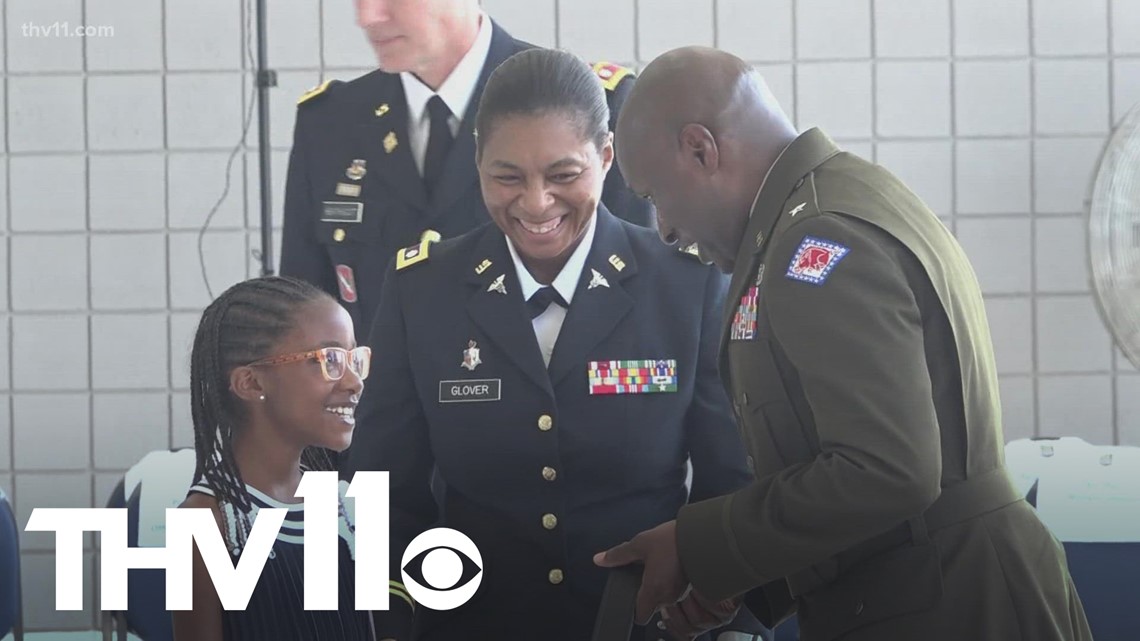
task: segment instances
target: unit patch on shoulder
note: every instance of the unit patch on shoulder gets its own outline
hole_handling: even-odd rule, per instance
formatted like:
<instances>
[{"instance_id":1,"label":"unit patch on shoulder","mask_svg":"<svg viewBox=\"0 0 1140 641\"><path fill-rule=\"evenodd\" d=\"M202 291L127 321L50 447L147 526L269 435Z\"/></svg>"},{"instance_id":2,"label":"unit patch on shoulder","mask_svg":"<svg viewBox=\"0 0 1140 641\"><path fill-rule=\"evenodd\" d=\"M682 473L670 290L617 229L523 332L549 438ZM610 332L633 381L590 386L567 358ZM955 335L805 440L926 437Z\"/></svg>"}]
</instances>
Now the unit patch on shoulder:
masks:
<instances>
[{"instance_id":1,"label":"unit patch on shoulder","mask_svg":"<svg viewBox=\"0 0 1140 641\"><path fill-rule=\"evenodd\" d=\"M593 65L593 69L595 73L601 80L606 90L613 92L623 79L632 73L631 69L610 63L606 62L598 62Z\"/></svg>"},{"instance_id":2,"label":"unit patch on shoulder","mask_svg":"<svg viewBox=\"0 0 1140 641\"><path fill-rule=\"evenodd\" d=\"M792 258L786 273L787 278L817 285L822 285L835 267L850 251L848 247L829 241L810 236L805 236Z\"/></svg>"},{"instance_id":3,"label":"unit patch on shoulder","mask_svg":"<svg viewBox=\"0 0 1140 641\"><path fill-rule=\"evenodd\" d=\"M297 104L299 105L309 101L328 92L329 89L337 84L343 83L342 81L334 79L330 79L307 91L298 99Z\"/></svg>"}]
</instances>

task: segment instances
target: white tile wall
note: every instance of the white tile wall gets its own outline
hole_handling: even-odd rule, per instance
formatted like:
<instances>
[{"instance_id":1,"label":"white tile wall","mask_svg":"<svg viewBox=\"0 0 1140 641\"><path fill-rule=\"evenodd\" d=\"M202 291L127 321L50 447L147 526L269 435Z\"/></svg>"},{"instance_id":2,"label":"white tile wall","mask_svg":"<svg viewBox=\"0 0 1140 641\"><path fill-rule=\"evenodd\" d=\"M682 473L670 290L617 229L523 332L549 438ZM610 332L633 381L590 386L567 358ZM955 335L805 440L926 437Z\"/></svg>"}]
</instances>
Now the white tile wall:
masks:
<instances>
[{"instance_id":1,"label":"white tile wall","mask_svg":"<svg viewBox=\"0 0 1140 641\"><path fill-rule=\"evenodd\" d=\"M919 57L943 57L950 54L950 3L945 0L876 0L874 4L875 34L875 55L880 58Z\"/></svg>"},{"instance_id":2,"label":"white tile wall","mask_svg":"<svg viewBox=\"0 0 1140 641\"><path fill-rule=\"evenodd\" d=\"M1034 53L1039 56L1068 55L1102 55L1107 52L1108 38L1108 3L1102 0L1075 2L1071 0L1033 0L1033 33Z\"/></svg>"},{"instance_id":3,"label":"white tile wall","mask_svg":"<svg viewBox=\"0 0 1140 641\"><path fill-rule=\"evenodd\" d=\"M162 21L163 2L86 2L85 7L85 22L90 25L113 26L114 37L91 38L85 41L87 71L161 71L163 67L163 30L157 27Z\"/></svg>"},{"instance_id":4,"label":"white tile wall","mask_svg":"<svg viewBox=\"0 0 1140 641\"><path fill-rule=\"evenodd\" d=\"M243 87L241 74L236 73L188 73L166 75L167 109L167 139L169 147L177 149L227 149L233 147L240 135L243 115Z\"/></svg>"},{"instance_id":5,"label":"white tile wall","mask_svg":"<svg viewBox=\"0 0 1140 641\"><path fill-rule=\"evenodd\" d=\"M1030 128L1030 65L1024 60L1002 61L982 61L972 60L955 63L955 101L957 134L963 136L1027 135Z\"/></svg>"},{"instance_id":6,"label":"white tile wall","mask_svg":"<svg viewBox=\"0 0 1140 641\"><path fill-rule=\"evenodd\" d=\"M13 311L67 311L82 310L87 307L87 238L82 235L16 235L12 237L10 252L12 267L11 298Z\"/></svg>"},{"instance_id":7,"label":"white tile wall","mask_svg":"<svg viewBox=\"0 0 1140 641\"><path fill-rule=\"evenodd\" d=\"M310 69L314 66L313 61L320 60L321 50L320 31L313 27L320 23L322 2L314 2L310 0L276 0L266 3L267 17L267 57L277 69ZM353 3L340 3L352 6Z\"/></svg>"},{"instance_id":8,"label":"white tile wall","mask_svg":"<svg viewBox=\"0 0 1140 641\"><path fill-rule=\"evenodd\" d=\"M81 0L8 0L6 21L7 67L8 72L33 72L80 71L83 67L83 40L76 38L65 37L66 32L84 23Z\"/></svg>"},{"instance_id":9,"label":"white tile wall","mask_svg":"<svg viewBox=\"0 0 1140 641\"><path fill-rule=\"evenodd\" d=\"M713 0L636 0L639 17L637 35L639 46L639 59L646 62L670 49L681 46L698 45L712 46L714 42ZM522 0L529 5L532 0ZM507 0L494 0L501 3Z\"/></svg>"},{"instance_id":10,"label":"white tile wall","mask_svg":"<svg viewBox=\"0 0 1140 641\"><path fill-rule=\"evenodd\" d=\"M1119 124L1126 114L1140 104L1140 59L1134 58L1130 59L1116 59L1113 63L1113 94L1112 119L1114 124Z\"/></svg>"},{"instance_id":11,"label":"white tile wall","mask_svg":"<svg viewBox=\"0 0 1140 641\"><path fill-rule=\"evenodd\" d=\"M7 394L0 397L0 470L10 470L12 465L11 446L11 421L10 406L11 398ZM10 491L10 487L6 485L0 485L0 488L4 488L6 492Z\"/></svg>"},{"instance_id":12,"label":"white tile wall","mask_svg":"<svg viewBox=\"0 0 1140 641\"><path fill-rule=\"evenodd\" d=\"M322 33L321 42L323 46L322 60L324 67L341 68L357 68L370 67L376 64L375 55L365 37L355 23L354 3L344 2L320 2L322 13L321 25ZM493 3L488 0L482 4L496 16L501 15L485 6ZM529 16L530 12L516 11L514 16ZM543 12L536 9L532 16L543 18ZM520 38L524 36L524 32L517 32ZM502 18L509 18L511 14L504 14ZM308 67L315 67L310 60ZM549 12L545 16L552 18Z\"/></svg>"},{"instance_id":13,"label":"white tile wall","mask_svg":"<svg viewBox=\"0 0 1140 641\"><path fill-rule=\"evenodd\" d=\"M1091 190L1099 160L1106 143L1106 137L1085 137L1081 138L1047 138L1036 140L1034 147L1034 174L1036 212L1048 214L1072 214L1086 211L1091 195Z\"/></svg>"},{"instance_id":14,"label":"white tile wall","mask_svg":"<svg viewBox=\"0 0 1140 641\"><path fill-rule=\"evenodd\" d=\"M1112 38L1113 52L1119 54L1140 54L1140 4L1130 0L1111 0Z\"/></svg>"},{"instance_id":15,"label":"white tile wall","mask_svg":"<svg viewBox=\"0 0 1140 641\"><path fill-rule=\"evenodd\" d=\"M868 138L872 137L873 117L872 65L868 62L821 62L798 64L796 77L797 89L796 103L797 125L802 129L826 125L829 134L838 138Z\"/></svg>"},{"instance_id":16,"label":"white tile wall","mask_svg":"<svg viewBox=\"0 0 1140 641\"><path fill-rule=\"evenodd\" d=\"M1039 218L1035 223L1036 240L1035 263L1036 291L1044 293L1086 293L1090 287L1086 226L1084 216Z\"/></svg>"},{"instance_id":17,"label":"white tile wall","mask_svg":"<svg viewBox=\"0 0 1140 641\"><path fill-rule=\"evenodd\" d=\"M227 164L230 152L182 152L168 155L168 170L169 216L167 223L171 229L198 230L204 225L210 212L216 205L227 184ZM243 173L243 156L238 155L229 168L229 195L220 205L210 221L210 230L239 229L245 226L242 177ZM249 158L256 163L256 154Z\"/></svg>"},{"instance_id":18,"label":"white tile wall","mask_svg":"<svg viewBox=\"0 0 1140 641\"><path fill-rule=\"evenodd\" d=\"M577 0L573 2L557 2L559 46L570 50L591 61L605 60L631 63L637 59L633 38L628 37L635 31L635 7L633 2L615 3L610 0ZM599 20L599 16L605 16L605 20Z\"/></svg>"},{"instance_id":19,"label":"white tile wall","mask_svg":"<svg viewBox=\"0 0 1140 641\"><path fill-rule=\"evenodd\" d=\"M86 230L86 206L83 189L60 189L61 185L83 185L86 180L86 168L83 156L37 155L22 155L9 158L11 182L9 191L11 202L10 225L13 232L39 232L82 231Z\"/></svg>"},{"instance_id":20,"label":"white tile wall","mask_svg":"<svg viewBox=\"0 0 1140 641\"><path fill-rule=\"evenodd\" d=\"M166 348L168 343L167 334L167 314L95 314L91 320L91 332L92 388L98 390L165 389L167 367Z\"/></svg>"},{"instance_id":21,"label":"white tile wall","mask_svg":"<svg viewBox=\"0 0 1140 641\"><path fill-rule=\"evenodd\" d=\"M1069 375L1041 377L1038 383L1039 412L1038 433L1042 436L1077 436L1091 443L1104 444L1113 442L1112 378L1108 375Z\"/></svg>"},{"instance_id":22,"label":"white tile wall","mask_svg":"<svg viewBox=\"0 0 1140 641\"><path fill-rule=\"evenodd\" d=\"M793 0L717 0L717 19L718 47L749 61L775 61L790 60L794 57Z\"/></svg>"},{"instance_id":23,"label":"white tile wall","mask_svg":"<svg viewBox=\"0 0 1140 641\"><path fill-rule=\"evenodd\" d=\"M212 294L260 270L249 250L259 245L256 119L242 141L242 123L251 103L243 3L232 0L2 0L0 46L5 51L0 89L0 263L0 479L25 515L32 506L103 504L120 473L147 450L193 444L189 405L188 354L200 311L209 302L198 252L198 231L225 188L227 160L237 145L228 190L204 238L204 256ZM1109 128L1140 100L1140 1L1119 0L483 0L484 10L521 40L639 67L668 48L694 44L720 46L755 64L798 127L821 126L845 147L881 163L902 177L960 237L983 285L999 370L1006 438L1071 433L1096 442L1140 444L1140 373L1115 352L1090 297L1084 229L1089 189ZM296 95L327 77L349 79L372 69L376 61L347 0L274 0L269 3L269 59L279 83L270 93L274 226L279 226ZM24 554L28 623L33 630L91 628L95 612L56 613L46 606L53 576L48 539L32 536ZM113 26L113 36L79 38L23 35L23 25L63 29Z\"/></svg>"},{"instance_id":24,"label":"white tile wall","mask_svg":"<svg viewBox=\"0 0 1140 641\"><path fill-rule=\"evenodd\" d=\"M165 37L166 65L169 70L234 70L242 68L242 58L246 55L243 36L244 17L241 12L243 4L229 0L200 0L189 2L175 0L165 3Z\"/></svg>"},{"instance_id":25,"label":"white tile wall","mask_svg":"<svg viewBox=\"0 0 1140 641\"><path fill-rule=\"evenodd\" d=\"M875 106L876 132L878 136L890 138L905 137L948 137L951 131L951 84L950 65L944 61L884 61L876 65L876 101Z\"/></svg>"},{"instance_id":26,"label":"white tile wall","mask_svg":"<svg viewBox=\"0 0 1140 641\"><path fill-rule=\"evenodd\" d=\"M1106 134L1109 128L1109 64L1103 59L1088 60L1036 60L1035 65L1035 123L1037 133L1066 135L1085 134Z\"/></svg>"},{"instance_id":27,"label":"white tile wall","mask_svg":"<svg viewBox=\"0 0 1140 641\"><path fill-rule=\"evenodd\" d=\"M123 231L164 230L167 224L166 207L166 157L160 153L142 153L134 154L92 155L88 157L90 225L92 230L109 231Z\"/></svg>"},{"instance_id":28,"label":"white tile wall","mask_svg":"<svg viewBox=\"0 0 1140 641\"><path fill-rule=\"evenodd\" d=\"M142 75L90 76L87 83L87 113L89 129L88 146L90 150L158 150L164 147L164 131L162 78L159 74Z\"/></svg>"},{"instance_id":29,"label":"white tile wall","mask_svg":"<svg viewBox=\"0 0 1140 641\"><path fill-rule=\"evenodd\" d=\"M958 139L956 154L956 214L1023 214L1030 211L1031 146L1029 140L984 140Z\"/></svg>"},{"instance_id":30,"label":"white tile wall","mask_svg":"<svg viewBox=\"0 0 1140 641\"><path fill-rule=\"evenodd\" d=\"M876 147L876 162L889 168L939 216L950 217L953 213L954 170L953 163L953 146L950 140L888 141L878 143Z\"/></svg>"},{"instance_id":31,"label":"white tile wall","mask_svg":"<svg viewBox=\"0 0 1140 641\"><path fill-rule=\"evenodd\" d=\"M962 219L958 221L957 232L958 238L976 270L983 294L1005 294L1028 293L1032 288L1032 221L1027 218L987 218Z\"/></svg>"},{"instance_id":32,"label":"white tile wall","mask_svg":"<svg viewBox=\"0 0 1140 641\"><path fill-rule=\"evenodd\" d=\"M954 31L954 53L959 56L1023 56L1029 54L1029 0L953 0L952 4Z\"/></svg>"},{"instance_id":33,"label":"white tile wall","mask_svg":"<svg viewBox=\"0 0 1140 641\"><path fill-rule=\"evenodd\" d=\"M1081 296L1048 297L1042 296L1037 299L1037 348L1038 370L1043 373L1106 372L1111 370L1111 340L1100 318L1091 297Z\"/></svg>"},{"instance_id":34,"label":"white tile wall","mask_svg":"<svg viewBox=\"0 0 1140 641\"><path fill-rule=\"evenodd\" d=\"M796 4L796 44L797 54L800 59L841 59L870 57L871 51L871 13L869 0L799 0Z\"/></svg>"},{"instance_id":35,"label":"white tile wall","mask_svg":"<svg viewBox=\"0 0 1140 641\"><path fill-rule=\"evenodd\" d=\"M93 408L93 461L95 469L125 470L133 465L147 453L155 450L167 448L169 439L169 398L165 392L149 393L95 394ZM106 501L106 495L100 494L95 498L100 504Z\"/></svg>"},{"instance_id":36,"label":"white tile wall","mask_svg":"<svg viewBox=\"0 0 1140 641\"><path fill-rule=\"evenodd\" d=\"M12 152L71 152L83 150L85 133L83 107L84 77L76 76L13 76L8 79L8 150Z\"/></svg>"}]
</instances>

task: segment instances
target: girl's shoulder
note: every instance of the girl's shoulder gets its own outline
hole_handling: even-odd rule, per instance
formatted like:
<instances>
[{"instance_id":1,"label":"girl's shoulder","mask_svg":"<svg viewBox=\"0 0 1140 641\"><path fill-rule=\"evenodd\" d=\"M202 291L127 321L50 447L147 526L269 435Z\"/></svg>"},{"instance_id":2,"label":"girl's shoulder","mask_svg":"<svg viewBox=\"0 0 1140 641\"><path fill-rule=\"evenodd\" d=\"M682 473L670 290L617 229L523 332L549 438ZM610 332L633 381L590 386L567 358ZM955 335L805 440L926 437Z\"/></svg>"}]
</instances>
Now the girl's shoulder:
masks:
<instances>
[{"instance_id":1,"label":"girl's shoulder","mask_svg":"<svg viewBox=\"0 0 1140 641\"><path fill-rule=\"evenodd\" d=\"M179 505L179 509L210 509L214 516L220 528L222 527L222 511L218 500L209 489L201 485L195 485L190 490L185 500Z\"/></svg>"}]
</instances>

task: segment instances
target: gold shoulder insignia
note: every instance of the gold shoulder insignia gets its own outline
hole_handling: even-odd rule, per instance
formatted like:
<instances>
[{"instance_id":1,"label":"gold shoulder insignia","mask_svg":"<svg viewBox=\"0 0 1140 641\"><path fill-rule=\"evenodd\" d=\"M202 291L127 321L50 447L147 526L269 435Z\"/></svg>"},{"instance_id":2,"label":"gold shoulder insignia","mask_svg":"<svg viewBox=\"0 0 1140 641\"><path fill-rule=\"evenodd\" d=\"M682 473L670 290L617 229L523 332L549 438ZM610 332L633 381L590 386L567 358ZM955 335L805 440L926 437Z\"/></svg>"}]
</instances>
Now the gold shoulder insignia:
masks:
<instances>
[{"instance_id":1,"label":"gold shoulder insignia","mask_svg":"<svg viewBox=\"0 0 1140 641\"><path fill-rule=\"evenodd\" d=\"M335 83L340 83L341 81L333 79L329 79L317 86L307 91L298 99L297 103L298 105L302 104L327 92L330 87Z\"/></svg>"},{"instance_id":2,"label":"gold shoulder insignia","mask_svg":"<svg viewBox=\"0 0 1140 641\"><path fill-rule=\"evenodd\" d=\"M429 229L422 233L420 243L400 250L397 254L396 261L396 267L397 271L404 269L412 265L425 261L429 258L429 250L431 244L440 240L440 234L433 230Z\"/></svg>"},{"instance_id":3,"label":"gold shoulder insignia","mask_svg":"<svg viewBox=\"0 0 1140 641\"><path fill-rule=\"evenodd\" d=\"M628 75L633 74L631 69L607 62L598 62L593 65L593 70L601 80L606 90L613 92L623 79Z\"/></svg>"}]
</instances>

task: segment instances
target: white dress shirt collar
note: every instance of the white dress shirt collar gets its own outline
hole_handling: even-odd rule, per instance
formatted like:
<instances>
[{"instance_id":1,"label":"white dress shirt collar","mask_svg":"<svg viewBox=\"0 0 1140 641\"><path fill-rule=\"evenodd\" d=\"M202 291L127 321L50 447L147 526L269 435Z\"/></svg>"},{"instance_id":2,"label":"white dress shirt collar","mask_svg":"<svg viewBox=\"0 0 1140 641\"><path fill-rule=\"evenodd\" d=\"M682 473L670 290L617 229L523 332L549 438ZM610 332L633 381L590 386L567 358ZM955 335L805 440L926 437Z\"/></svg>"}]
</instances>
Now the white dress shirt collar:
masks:
<instances>
[{"instance_id":1,"label":"white dress shirt collar","mask_svg":"<svg viewBox=\"0 0 1140 641\"><path fill-rule=\"evenodd\" d=\"M551 284L560 295L570 304L579 281L595 235L597 216L596 212L591 218L589 225L581 241ZM524 301L528 300L542 285L537 282L526 267L509 237L505 237L515 267Z\"/></svg>"},{"instance_id":2,"label":"white dress shirt collar","mask_svg":"<svg viewBox=\"0 0 1140 641\"><path fill-rule=\"evenodd\" d=\"M401 72L400 76L408 105L411 122L417 123L426 118L426 104L433 96L438 94L450 110L457 122L462 121L476 88L490 49L493 28L491 20L485 13L481 13L479 32L472 46L441 85L435 92L411 72Z\"/></svg>"}]
</instances>

